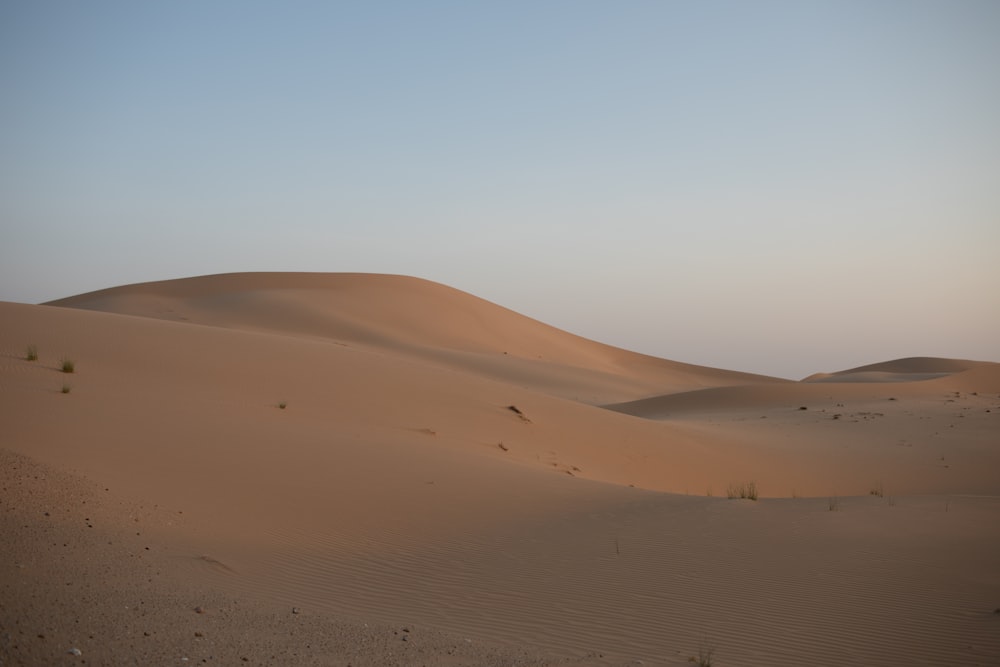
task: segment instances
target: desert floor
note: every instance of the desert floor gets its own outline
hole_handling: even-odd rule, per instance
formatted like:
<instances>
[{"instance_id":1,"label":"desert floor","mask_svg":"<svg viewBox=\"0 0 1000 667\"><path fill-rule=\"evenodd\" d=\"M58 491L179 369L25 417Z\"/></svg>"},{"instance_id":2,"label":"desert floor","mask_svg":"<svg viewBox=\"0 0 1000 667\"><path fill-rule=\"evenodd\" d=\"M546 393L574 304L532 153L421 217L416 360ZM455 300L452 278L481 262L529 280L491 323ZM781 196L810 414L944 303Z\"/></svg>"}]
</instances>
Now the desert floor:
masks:
<instances>
[{"instance_id":1,"label":"desert floor","mask_svg":"<svg viewBox=\"0 0 1000 667\"><path fill-rule=\"evenodd\" d=\"M119 287L40 305L0 304L0 664L601 665L1000 665L1000 364L937 358L902 359L793 381L701 367L631 353L571 335L457 290L410 277L354 274L231 274ZM754 487L758 500L726 497Z\"/></svg>"}]
</instances>

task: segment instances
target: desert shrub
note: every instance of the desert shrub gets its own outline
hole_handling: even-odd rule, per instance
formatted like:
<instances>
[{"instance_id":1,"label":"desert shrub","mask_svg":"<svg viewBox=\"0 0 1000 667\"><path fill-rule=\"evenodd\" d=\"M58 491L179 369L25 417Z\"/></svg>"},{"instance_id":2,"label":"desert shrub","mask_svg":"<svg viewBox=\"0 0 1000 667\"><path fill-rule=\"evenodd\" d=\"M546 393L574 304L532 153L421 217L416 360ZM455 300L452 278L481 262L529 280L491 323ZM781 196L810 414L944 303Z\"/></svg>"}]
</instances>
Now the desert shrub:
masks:
<instances>
[{"instance_id":1,"label":"desert shrub","mask_svg":"<svg viewBox=\"0 0 1000 667\"><path fill-rule=\"evenodd\" d=\"M36 361L38 358L38 354L37 347L33 344L27 346L26 350L25 359L28 361Z\"/></svg>"},{"instance_id":2,"label":"desert shrub","mask_svg":"<svg viewBox=\"0 0 1000 667\"><path fill-rule=\"evenodd\" d=\"M704 644L699 648L699 652L697 657L692 656L688 661L697 665L697 667L712 667L714 650L710 645Z\"/></svg>"},{"instance_id":3,"label":"desert shrub","mask_svg":"<svg viewBox=\"0 0 1000 667\"><path fill-rule=\"evenodd\" d=\"M60 366L60 370L65 373L75 373L75 364L73 360L66 358L61 361Z\"/></svg>"},{"instance_id":4,"label":"desert shrub","mask_svg":"<svg viewBox=\"0 0 1000 667\"><path fill-rule=\"evenodd\" d=\"M737 484L730 484L727 488L727 498L732 499L741 499L758 500L758 490L754 481Z\"/></svg>"}]
</instances>

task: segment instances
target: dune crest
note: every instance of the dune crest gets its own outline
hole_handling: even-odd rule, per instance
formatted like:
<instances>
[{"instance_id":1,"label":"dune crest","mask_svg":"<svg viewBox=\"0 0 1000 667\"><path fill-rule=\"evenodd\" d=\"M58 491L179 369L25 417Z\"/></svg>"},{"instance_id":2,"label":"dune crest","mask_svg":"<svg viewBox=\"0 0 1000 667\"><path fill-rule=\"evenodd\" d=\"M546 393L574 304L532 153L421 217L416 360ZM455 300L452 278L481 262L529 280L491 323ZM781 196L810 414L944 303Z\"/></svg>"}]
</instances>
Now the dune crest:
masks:
<instances>
[{"instance_id":1,"label":"dune crest","mask_svg":"<svg viewBox=\"0 0 1000 667\"><path fill-rule=\"evenodd\" d=\"M582 338L453 288L413 277L377 274L296 273L245 273L216 275L122 286L52 301L46 304L238 329L322 339L372 348L396 355L423 358L467 372L523 384L545 392L596 404L662 392L754 382L782 382L775 378L699 366L650 357Z\"/></svg>"}]
</instances>

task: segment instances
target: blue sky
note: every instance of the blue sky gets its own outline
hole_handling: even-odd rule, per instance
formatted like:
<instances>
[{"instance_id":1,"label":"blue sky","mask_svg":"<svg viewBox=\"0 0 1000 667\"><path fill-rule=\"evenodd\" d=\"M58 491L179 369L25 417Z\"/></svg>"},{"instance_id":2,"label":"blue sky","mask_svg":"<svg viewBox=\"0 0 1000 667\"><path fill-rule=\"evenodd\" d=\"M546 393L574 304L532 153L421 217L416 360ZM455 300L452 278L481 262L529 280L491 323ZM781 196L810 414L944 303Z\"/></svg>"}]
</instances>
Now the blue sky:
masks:
<instances>
[{"instance_id":1,"label":"blue sky","mask_svg":"<svg viewBox=\"0 0 1000 667\"><path fill-rule=\"evenodd\" d=\"M1000 3L967 1L447 2L69 2L0 0L0 300L35 302L125 283L238 270L364 271L409 274L443 282L587 337L672 359L792 377L914 354L1000 360Z\"/></svg>"}]
</instances>

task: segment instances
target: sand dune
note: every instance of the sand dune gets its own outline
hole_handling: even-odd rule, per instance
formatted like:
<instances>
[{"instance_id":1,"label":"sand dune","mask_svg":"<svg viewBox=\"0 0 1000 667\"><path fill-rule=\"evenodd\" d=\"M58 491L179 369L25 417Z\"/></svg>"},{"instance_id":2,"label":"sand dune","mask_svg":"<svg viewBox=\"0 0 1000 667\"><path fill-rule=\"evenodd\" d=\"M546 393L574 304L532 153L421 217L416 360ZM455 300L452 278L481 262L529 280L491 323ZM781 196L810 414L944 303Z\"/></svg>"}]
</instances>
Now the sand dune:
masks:
<instances>
[{"instance_id":1,"label":"sand dune","mask_svg":"<svg viewBox=\"0 0 1000 667\"><path fill-rule=\"evenodd\" d=\"M865 493L877 479L893 488L895 493L996 493L1000 492L997 402L1000 392L1000 364L942 359L906 360L833 374L819 382L809 378L801 383L733 386L675 393L606 406L611 410L688 429L689 434L717 447L729 446L728 462L739 463L775 495L828 495ZM882 382L872 377L880 373Z\"/></svg>"},{"instance_id":2,"label":"sand dune","mask_svg":"<svg viewBox=\"0 0 1000 667\"><path fill-rule=\"evenodd\" d=\"M942 396L950 392L1000 393L1000 364L946 359L922 359L918 364L904 365L915 360L904 360L836 373L809 376L800 383L728 386L670 393L606 406L610 409L647 418L655 418L692 412L723 411L764 407L799 407L804 404L834 400L841 401L876 401L880 399L904 397L914 398ZM900 367L912 369L901 372Z\"/></svg>"},{"instance_id":3,"label":"sand dune","mask_svg":"<svg viewBox=\"0 0 1000 667\"><path fill-rule=\"evenodd\" d=\"M803 382L911 382L948 377L982 367L991 365L972 361L923 357L902 359L859 367L833 373L818 373L805 378ZM992 381L989 386L996 386L998 382Z\"/></svg>"},{"instance_id":4,"label":"sand dune","mask_svg":"<svg viewBox=\"0 0 1000 667\"><path fill-rule=\"evenodd\" d=\"M963 372L984 364L975 361L926 357L912 357L862 366L838 372L834 374L844 376L864 372L871 372L894 373L903 375L910 374L950 374Z\"/></svg>"},{"instance_id":5,"label":"sand dune","mask_svg":"<svg viewBox=\"0 0 1000 667\"><path fill-rule=\"evenodd\" d=\"M34 306L0 302L0 421L3 431L5 557L0 578L0 656L6 664L51 664L75 646L96 662L237 662L309 664L683 664L712 648L715 665L991 665L1000 661L1000 585L992 556L1000 544L1000 363L911 358L790 381L654 359L576 337L451 288L411 278L352 274L235 274L126 286ZM755 481L761 501L726 500L727 486ZM64 356L76 362L73 375L58 371ZM23 359L27 345L37 346L38 361Z\"/></svg>"},{"instance_id":6,"label":"sand dune","mask_svg":"<svg viewBox=\"0 0 1000 667\"><path fill-rule=\"evenodd\" d=\"M642 396L665 390L679 390L779 379L690 365L646 356L591 341L554 328L453 288L414 278L390 275L352 274L247 274L220 275L124 286L54 301L49 304L247 330L263 331L340 342L428 360L583 401L601 403Z\"/></svg>"}]
</instances>

